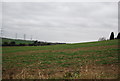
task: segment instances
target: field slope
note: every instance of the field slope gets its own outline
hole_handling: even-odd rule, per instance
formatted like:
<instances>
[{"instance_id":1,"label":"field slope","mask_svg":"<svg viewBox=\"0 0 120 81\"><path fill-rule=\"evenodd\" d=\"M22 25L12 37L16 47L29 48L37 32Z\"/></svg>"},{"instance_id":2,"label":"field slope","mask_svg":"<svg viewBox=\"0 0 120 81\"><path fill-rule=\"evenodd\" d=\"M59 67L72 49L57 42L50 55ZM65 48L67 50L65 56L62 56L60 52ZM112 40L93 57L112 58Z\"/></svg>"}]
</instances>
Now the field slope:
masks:
<instances>
[{"instance_id":1,"label":"field slope","mask_svg":"<svg viewBox=\"0 0 120 81\"><path fill-rule=\"evenodd\" d=\"M3 49L3 79L47 79L116 79L118 76L118 50L120 50L118 47L118 40L109 40L107 41L91 42L87 43L67 44L60 45L44 46L27 46L21 47L23 46L17 47L5 47L1 48Z\"/></svg>"},{"instance_id":2,"label":"field slope","mask_svg":"<svg viewBox=\"0 0 120 81\"><path fill-rule=\"evenodd\" d=\"M30 44L34 43L34 41L28 40L15 39L6 38L2 38L2 44L6 43L5 42L9 43L14 41L16 44L24 43L25 44Z\"/></svg>"}]
</instances>

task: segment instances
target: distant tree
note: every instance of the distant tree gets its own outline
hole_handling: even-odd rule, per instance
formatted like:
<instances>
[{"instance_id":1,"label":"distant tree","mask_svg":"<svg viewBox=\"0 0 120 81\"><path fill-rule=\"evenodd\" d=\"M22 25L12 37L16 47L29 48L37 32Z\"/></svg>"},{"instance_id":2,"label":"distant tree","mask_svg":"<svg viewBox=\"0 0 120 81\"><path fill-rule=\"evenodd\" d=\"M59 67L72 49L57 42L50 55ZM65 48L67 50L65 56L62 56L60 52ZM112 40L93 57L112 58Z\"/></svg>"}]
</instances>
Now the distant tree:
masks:
<instances>
[{"instance_id":1,"label":"distant tree","mask_svg":"<svg viewBox=\"0 0 120 81\"><path fill-rule=\"evenodd\" d=\"M34 42L34 46L37 46L38 42L37 40L35 41Z\"/></svg>"},{"instance_id":2,"label":"distant tree","mask_svg":"<svg viewBox=\"0 0 120 81\"><path fill-rule=\"evenodd\" d=\"M20 43L19 46L25 46L25 44L24 43Z\"/></svg>"},{"instance_id":3,"label":"distant tree","mask_svg":"<svg viewBox=\"0 0 120 81\"><path fill-rule=\"evenodd\" d=\"M101 37L101 39L100 37L98 41L103 41L107 39L105 37Z\"/></svg>"},{"instance_id":4,"label":"distant tree","mask_svg":"<svg viewBox=\"0 0 120 81\"><path fill-rule=\"evenodd\" d=\"M120 31L117 36L117 39L120 39Z\"/></svg>"},{"instance_id":5,"label":"distant tree","mask_svg":"<svg viewBox=\"0 0 120 81\"><path fill-rule=\"evenodd\" d=\"M40 40L38 43L37 41L37 45L40 46L41 44Z\"/></svg>"},{"instance_id":6,"label":"distant tree","mask_svg":"<svg viewBox=\"0 0 120 81\"><path fill-rule=\"evenodd\" d=\"M51 45L51 43L47 43L47 45Z\"/></svg>"},{"instance_id":7,"label":"distant tree","mask_svg":"<svg viewBox=\"0 0 120 81\"><path fill-rule=\"evenodd\" d=\"M33 42L35 43L39 42L37 41L37 40Z\"/></svg>"},{"instance_id":8,"label":"distant tree","mask_svg":"<svg viewBox=\"0 0 120 81\"><path fill-rule=\"evenodd\" d=\"M32 43L28 44L30 46L34 46L34 44L30 44Z\"/></svg>"},{"instance_id":9,"label":"distant tree","mask_svg":"<svg viewBox=\"0 0 120 81\"><path fill-rule=\"evenodd\" d=\"M10 41L10 46L15 46L16 44L13 40L11 43Z\"/></svg>"},{"instance_id":10,"label":"distant tree","mask_svg":"<svg viewBox=\"0 0 120 81\"><path fill-rule=\"evenodd\" d=\"M114 38L114 33L112 32L111 31L110 40L113 40Z\"/></svg>"},{"instance_id":11,"label":"distant tree","mask_svg":"<svg viewBox=\"0 0 120 81\"><path fill-rule=\"evenodd\" d=\"M8 42L4 42L3 45L4 46L9 46L9 43Z\"/></svg>"}]
</instances>

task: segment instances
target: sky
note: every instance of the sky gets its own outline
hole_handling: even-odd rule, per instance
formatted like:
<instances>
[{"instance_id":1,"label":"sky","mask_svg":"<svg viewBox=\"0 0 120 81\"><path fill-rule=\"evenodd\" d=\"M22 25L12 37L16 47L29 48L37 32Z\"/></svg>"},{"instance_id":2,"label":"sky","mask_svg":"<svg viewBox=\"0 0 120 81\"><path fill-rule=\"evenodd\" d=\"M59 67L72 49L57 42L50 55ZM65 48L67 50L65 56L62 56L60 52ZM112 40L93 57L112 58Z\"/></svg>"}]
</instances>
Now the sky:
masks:
<instances>
[{"instance_id":1,"label":"sky","mask_svg":"<svg viewBox=\"0 0 120 81\"><path fill-rule=\"evenodd\" d=\"M32 38L34 40L44 41L53 42L59 42L72 43L85 42L94 41L98 41L99 38L104 37L108 39L109 39L110 33L113 32L114 32L115 36L117 36L118 30L118 3L116 2L4 2L2 5L2 18L3 36L5 37L16 38L16 33L18 39L23 39L25 34L27 40Z\"/></svg>"}]
</instances>

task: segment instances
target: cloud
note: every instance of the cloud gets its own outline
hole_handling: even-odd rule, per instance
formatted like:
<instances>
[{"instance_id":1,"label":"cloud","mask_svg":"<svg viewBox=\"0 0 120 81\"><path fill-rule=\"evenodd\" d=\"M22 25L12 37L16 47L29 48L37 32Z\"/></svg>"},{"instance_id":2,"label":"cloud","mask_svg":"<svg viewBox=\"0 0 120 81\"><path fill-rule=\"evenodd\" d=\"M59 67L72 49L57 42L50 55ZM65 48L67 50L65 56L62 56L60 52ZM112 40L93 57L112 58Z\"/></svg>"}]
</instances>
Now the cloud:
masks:
<instances>
[{"instance_id":1,"label":"cloud","mask_svg":"<svg viewBox=\"0 0 120 81\"><path fill-rule=\"evenodd\" d=\"M14 37L15 33L17 33L20 35L27 34L29 40L30 35L33 35L33 38L40 40L48 41L71 42L90 41L94 40L98 40L99 37L104 36L108 38L109 37L109 33L113 31L113 32L117 33L117 20L118 16L117 12L117 3L104 3L96 2L98 3L92 2L94 3L80 2L55 2L35 2L37 3L31 2L14 2L8 3L10 2L5 2L3 5L3 26L6 32L5 33L6 36L10 35L8 36Z\"/></svg>"}]
</instances>

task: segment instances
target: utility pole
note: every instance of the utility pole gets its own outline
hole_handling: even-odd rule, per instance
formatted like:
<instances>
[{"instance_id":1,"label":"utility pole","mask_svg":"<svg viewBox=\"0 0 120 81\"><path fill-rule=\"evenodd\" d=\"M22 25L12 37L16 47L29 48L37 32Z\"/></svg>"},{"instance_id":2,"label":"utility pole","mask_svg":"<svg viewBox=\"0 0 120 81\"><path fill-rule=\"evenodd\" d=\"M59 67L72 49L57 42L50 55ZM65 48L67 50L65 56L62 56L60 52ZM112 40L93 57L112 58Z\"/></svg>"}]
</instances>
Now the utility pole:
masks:
<instances>
[{"instance_id":1,"label":"utility pole","mask_svg":"<svg viewBox=\"0 0 120 81\"><path fill-rule=\"evenodd\" d=\"M31 36L31 42L32 40L32 34Z\"/></svg>"},{"instance_id":2,"label":"utility pole","mask_svg":"<svg viewBox=\"0 0 120 81\"><path fill-rule=\"evenodd\" d=\"M16 32L15 37L17 40L17 34Z\"/></svg>"},{"instance_id":3,"label":"utility pole","mask_svg":"<svg viewBox=\"0 0 120 81\"><path fill-rule=\"evenodd\" d=\"M0 31L1 37L2 39L3 36L3 29L2 27Z\"/></svg>"},{"instance_id":4,"label":"utility pole","mask_svg":"<svg viewBox=\"0 0 120 81\"><path fill-rule=\"evenodd\" d=\"M26 34L24 34L24 41L26 38Z\"/></svg>"},{"instance_id":5,"label":"utility pole","mask_svg":"<svg viewBox=\"0 0 120 81\"><path fill-rule=\"evenodd\" d=\"M0 36L2 39L2 27L0 30Z\"/></svg>"}]
</instances>

